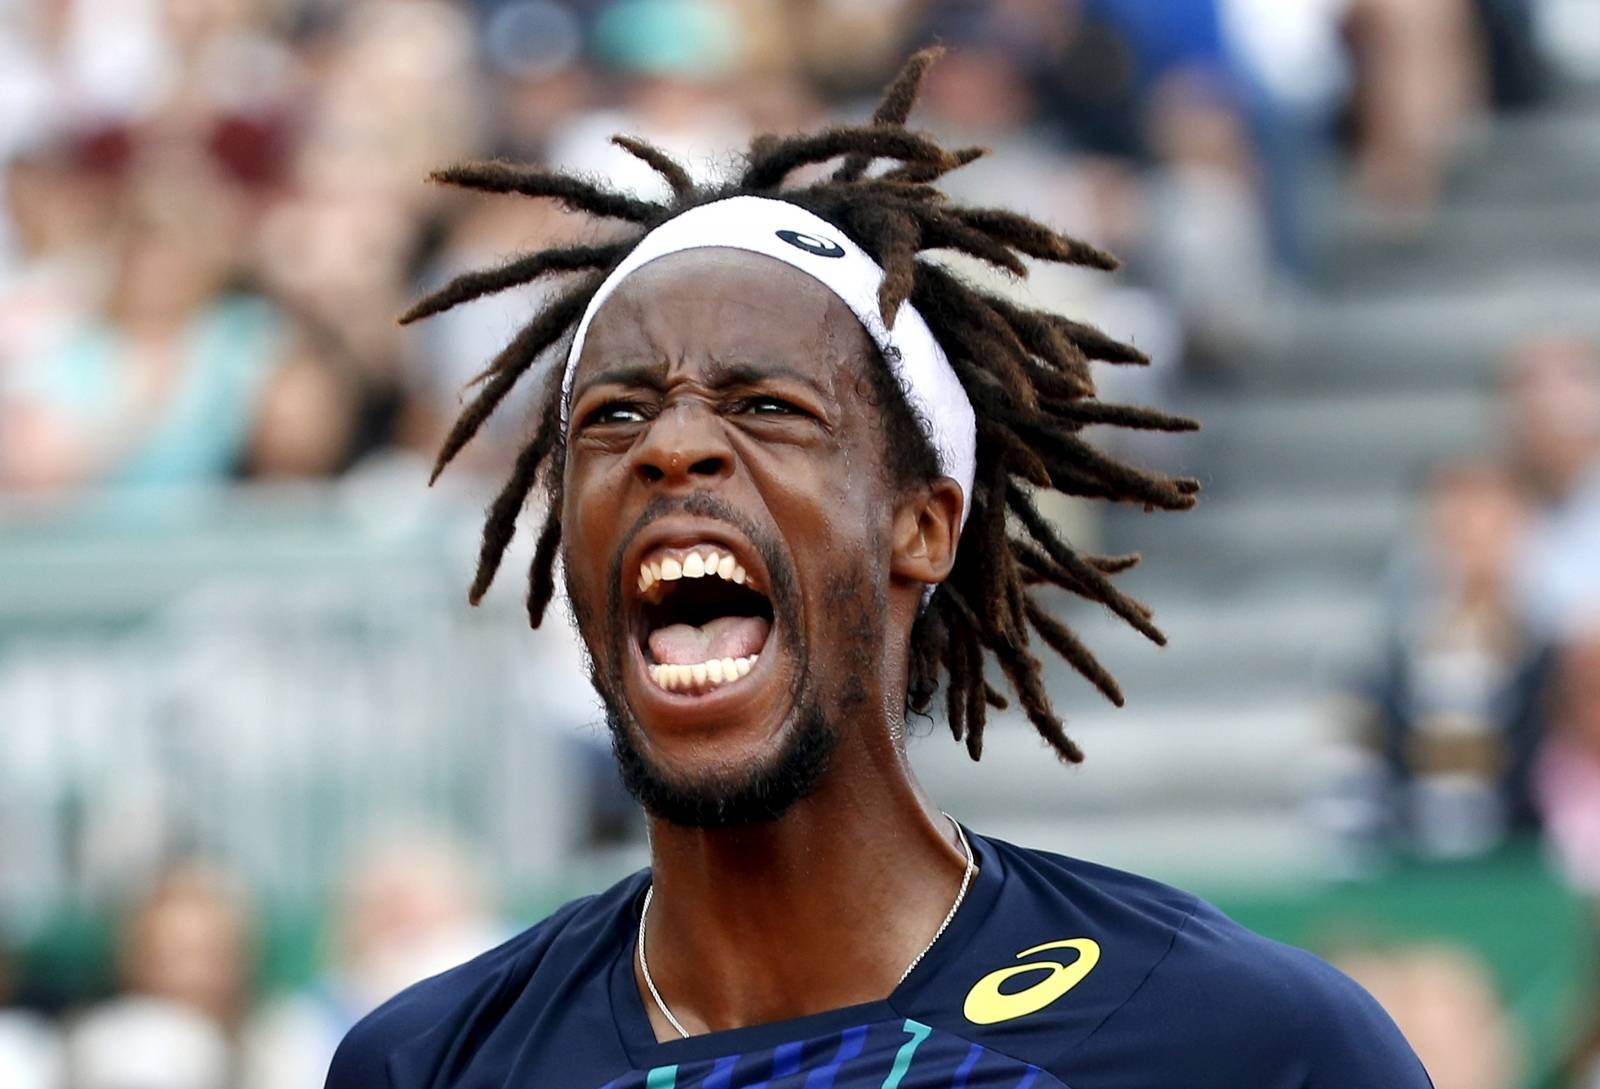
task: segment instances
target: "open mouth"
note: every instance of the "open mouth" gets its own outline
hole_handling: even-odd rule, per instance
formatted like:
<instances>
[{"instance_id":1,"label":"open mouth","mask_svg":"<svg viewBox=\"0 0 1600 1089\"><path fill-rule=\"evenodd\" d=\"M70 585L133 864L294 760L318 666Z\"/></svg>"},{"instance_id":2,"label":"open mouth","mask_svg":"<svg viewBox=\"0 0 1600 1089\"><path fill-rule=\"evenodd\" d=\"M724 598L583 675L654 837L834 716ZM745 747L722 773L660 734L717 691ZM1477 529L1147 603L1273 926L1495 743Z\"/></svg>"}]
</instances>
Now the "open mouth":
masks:
<instances>
[{"instance_id":1,"label":"open mouth","mask_svg":"<svg viewBox=\"0 0 1600 1089\"><path fill-rule=\"evenodd\" d=\"M769 639L773 620L772 604L734 554L724 546L704 544L653 549L642 558L637 575L640 607L638 634L648 676L659 689L678 694L701 695L739 681L752 671Z\"/></svg>"}]
</instances>

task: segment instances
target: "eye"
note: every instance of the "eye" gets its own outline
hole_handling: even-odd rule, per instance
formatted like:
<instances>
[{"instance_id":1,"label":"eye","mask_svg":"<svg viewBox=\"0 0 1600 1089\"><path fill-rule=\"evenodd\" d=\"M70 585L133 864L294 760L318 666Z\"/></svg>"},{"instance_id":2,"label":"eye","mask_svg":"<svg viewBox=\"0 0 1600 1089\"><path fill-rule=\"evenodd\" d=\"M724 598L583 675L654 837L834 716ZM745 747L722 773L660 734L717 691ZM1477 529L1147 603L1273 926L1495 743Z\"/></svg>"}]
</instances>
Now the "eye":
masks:
<instances>
[{"instance_id":1,"label":"eye","mask_svg":"<svg viewBox=\"0 0 1600 1089\"><path fill-rule=\"evenodd\" d=\"M641 423L647 418L644 409L638 403L622 401L614 401L602 404L588 413L583 421L584 427Z\"/></svg>"},{"instance_id":2,"label":"eye","mask_svg":"<svg viewBox=\"0 0 1600 1089\"><path fill-rule=\"evenodd\" d=\"M805 411L793 403L782 398L770 395L760 395L746 398L739 403L738 410L743 413L763 416L808 415Z\"/></svg>"}]
</instances>

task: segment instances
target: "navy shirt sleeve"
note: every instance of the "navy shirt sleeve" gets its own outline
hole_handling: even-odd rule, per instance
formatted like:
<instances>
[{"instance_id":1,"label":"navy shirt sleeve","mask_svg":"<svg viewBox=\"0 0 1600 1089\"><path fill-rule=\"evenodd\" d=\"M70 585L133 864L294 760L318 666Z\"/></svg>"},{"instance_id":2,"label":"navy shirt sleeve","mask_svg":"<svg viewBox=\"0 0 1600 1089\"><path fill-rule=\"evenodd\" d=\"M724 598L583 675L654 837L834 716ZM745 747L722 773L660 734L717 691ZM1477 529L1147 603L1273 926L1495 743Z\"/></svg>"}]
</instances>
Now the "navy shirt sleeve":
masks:
<instances>
[{"instance_id":1,"label":"navy shirt sleeve","mask_svg":"<svg viewBox=\"0 0 1600 1089\"><path fill-rule=\"evenodd\" d=\"M391 1072L391 1060L408 1044L445 1028L452 1034L467 1031L462 1015L487 991L491 991L505 964L516 959L515 953L539 933L537 927L510 942L459 967L412 985L367 1014L345 1036L335 1053L325 1083L325 1089L403 1089ZM415 1062L408 1062L402 1080L406 1087L432 1076L433 1070L417 1070Z\"/></svg>"},{"instance_id":2,"label":"navy shirt sleeve","mask_svg":"<svg viewBox=\"0 0 1600 1089\"><path fill-rule=\"evenodd\" d=\"M386 1057L389 1051L386 1041L387 1033L384 1019L369 1014L345 1035L335 1053L325 1080L325 1089L391 1089L386 1067Z\"/></svg>"},{"instance_id":3,"label":"navy shirt sleeve","mask_svg":"<svg viewBox=\"0 0 1600 1089\"><path fill-rule=\"evenodd\" d=\"M454 969L414 984L366 1015L348 1032L335 1053L325 1081L325 1089L415 1089L453 1083L456 1071L478 1049L494 1045L497 1032L517 1033L524 1021L516 1013L538 1016L548 1012L538 993L526 994L553 943L591 900L574 902L500 946ZM524 996L532 999L529 1010L513 1010Z\"/></svg>"},{"instance_id":4,"label":"navy shirt sleeve","mask_svg":"<svg viewBox=\"0 0 1600 1089\"><path fill-rule=\"evenodd\" d=\"M1312 954L1254 935L1203 902L1174 935L1172 947L1135 994L1102 1024L1078 1055L1091 1069L1078 1068L1072 1089L1133 1089L1137 1083L1183 1084L1193 1089L1234 1089L1246 1085L1263 1089L1431 1089L1431 1080L1401 1033L1378 1003L1354 981ZM1150 1053L1165 1053L1189 1063L1188 1071L1151 1071Z\"/></svg>"},{"instance_id":5,"label":"navy shirt sleeve","mask_svg":"<svg viewBox=\"0 0 1600 1089\"><path fill-rule=\"evenodd\" d=\"M1406 1089L1431 1089L1431 1079L1395 1024L1378 1002L1352 979L1313 955L1296 950L1308 984L1298 1026L1303 1045L1312 1059L1304 1089L1360 1089L1367 1086Z\"/></svg>"}]
</instances>

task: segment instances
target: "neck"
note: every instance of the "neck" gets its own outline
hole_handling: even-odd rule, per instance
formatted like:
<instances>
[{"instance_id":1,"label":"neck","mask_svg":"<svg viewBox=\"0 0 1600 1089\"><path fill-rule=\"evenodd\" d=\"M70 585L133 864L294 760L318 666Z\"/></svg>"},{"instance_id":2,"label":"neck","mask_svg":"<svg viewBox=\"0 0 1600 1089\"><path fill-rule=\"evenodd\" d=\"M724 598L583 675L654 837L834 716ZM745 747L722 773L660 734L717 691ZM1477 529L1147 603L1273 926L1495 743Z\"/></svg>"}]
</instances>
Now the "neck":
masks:
<instances>
[{"instance_id":1,"label":"neck","mask_svg":"<svg viewBox=\"0 0 1600 1089\"><path fill-rule=\"evenodd\" d=\"M952 826L929 802L914 779L893 731L856 731L836 749L834 766L816 791L775 822L732 829L693 829L651 820L654 893L646 937L651 974L672 1012L692 1034L775 1021L885 998L941 926L956 896L966 862ZM645 989L640 990L661 1039L677 1037ZM883 739L877 752L860 741L865 735Z\"/></svg>"}]
</instances>

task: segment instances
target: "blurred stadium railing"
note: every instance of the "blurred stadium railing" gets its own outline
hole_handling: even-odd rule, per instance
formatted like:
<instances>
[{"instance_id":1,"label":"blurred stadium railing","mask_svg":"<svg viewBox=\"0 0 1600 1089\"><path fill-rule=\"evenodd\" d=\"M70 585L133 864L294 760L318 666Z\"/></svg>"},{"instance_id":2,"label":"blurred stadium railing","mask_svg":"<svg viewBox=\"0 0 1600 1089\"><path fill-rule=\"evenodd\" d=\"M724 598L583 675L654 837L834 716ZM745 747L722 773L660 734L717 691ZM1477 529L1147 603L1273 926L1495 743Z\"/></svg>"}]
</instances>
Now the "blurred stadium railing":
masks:
<instances>
[{"instance_id":1,"label":"blurred stadium railing","mask_svg":"<svg viewBox=\"0 0 1600 1089\"><path fill-rule=\"evenodd\" d=\"M92 911L114 901L165 858L190 854L225 859L264 900L292 903L319 902L351 845L396 825L449 826L492 851L495 869L511 889L550 879L571 850L581 820L577 780L561 768L574 760L589 699L579 660L559 622L541 636L529 632L512 594L477 612L463 607L462 575L477 523L472 507L413 520L351 501L349 489L253 489L117 499L114 509L75 508L71 516L16 518L0 532L0 712L8 743L0 749L0 913L24 937L63 908Z\"/></svg>"}]
</instances>

